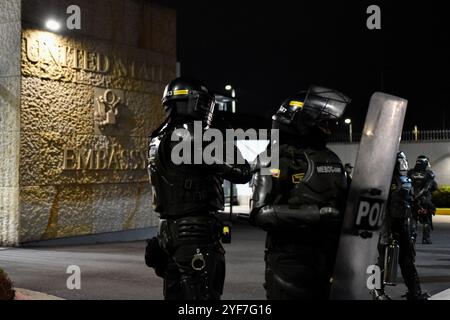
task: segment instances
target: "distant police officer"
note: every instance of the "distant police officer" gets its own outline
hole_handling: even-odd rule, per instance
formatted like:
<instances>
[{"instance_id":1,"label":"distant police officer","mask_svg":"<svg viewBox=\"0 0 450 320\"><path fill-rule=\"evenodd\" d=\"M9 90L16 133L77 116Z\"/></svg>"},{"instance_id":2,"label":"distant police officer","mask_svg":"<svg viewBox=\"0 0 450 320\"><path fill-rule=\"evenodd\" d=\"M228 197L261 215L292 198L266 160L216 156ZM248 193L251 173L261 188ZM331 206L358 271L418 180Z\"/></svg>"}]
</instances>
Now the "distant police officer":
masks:
<instances>
[{"instance_id":1,"label":"distant police officer","mask_svg":"<svg viewBox=\"0 0 450 320\"><path fill-rule=\"evenodd\" d=\"M344 166L345 172L347 179L348 188L350 186L352 179L352 173L353 167L350 163L346 163Z\"/></svg>"},{"instance_id":2,"label":"distant police officer","mask_svg":"<svg viewBox=\"0 0 450 320\"><path fill-rule=\"evenodd\" d=\"M411 234L410 224L412 215L411 208L413 197L411 180L407 177L408 169L408 164L406 156L403 152L398 152L387 205L387 212L385 221L378 246L379 253L378 264L382 271L381 288L373 291L375 300L390 300L390 298L385 292L385 284L396 284L396 277L397 261L400 266L401 271L404 282L408 289L406 296L408 300L425 300L429 296L425 293L422 293L418 274L415 265L415 251L414 244Z\"/></svg>"},{"instance_id":3,"label":"distant police officer","mask_svg":"<svg viewBox=\"0 0 450 320\"><path fill-rule=\"evenodd\" d=\"M423 225L423 231L422 244L432 244L431 237L431 231L433 228L432 217L435 213L436 209L432 201L432 194L437 188L437 184L435 181L435 175L431 168L429 159L426 156L422 155L417 158L415 167L408 172L408 175L412 181L414 192L414 198L413 213L416 223L419 222Z\"/></svg>"},{"instance_id":4,"label":"distant police officer","mask_svg":"<svg viewBox=\"0 0 450 320\"><path fill-rule=\"evenodd\" d=\"M208 165L191 163L175 164L171 157L173 148L180 140L190 142L192 146L191 156L203 154L203 146L201 141L195 141L194 130L196 120L201 122L201 136L211 123L214 109L214 97L203 84L196 80L187 78L178 78L167 84L162 101L168 117L165 123L151 135L149 154L149 171L153 192L153 200L154 210L160 214L160 223L157 237L149 240L146 252L146 262L148 266L153 267L158 275L164 278L164 299L184 299L197 300L220 299L224 283L225 269L224 251L220 239L222 225L215 215L218 210L222 210L224 205L223 179L238 183L247 183L251 177L248 163L232 165L221 161Z\"/></svg>"},{"instance_id":5,"label":"distant police officer","mask_svg":"<svg viewBox=\"0 0 450 320\"><path fill-rule=\"evenodd\" d=\"M346 199L347 185L344 169L339 157L326 147L326 138L330 131L330 125L335 124L337 119L341 117L350 99L343 94L335 90L312 86L309 90L298 93L285 101L273 117L273 128L279 129L280 138L279 155L279 170L272 170L272 176L259 173L255 175L250 219L251 223L267 231L265 259L266 263L265 284L268 299L328 299L331 279L341 229L342 217Z\"/></svg>"}]
</instances>

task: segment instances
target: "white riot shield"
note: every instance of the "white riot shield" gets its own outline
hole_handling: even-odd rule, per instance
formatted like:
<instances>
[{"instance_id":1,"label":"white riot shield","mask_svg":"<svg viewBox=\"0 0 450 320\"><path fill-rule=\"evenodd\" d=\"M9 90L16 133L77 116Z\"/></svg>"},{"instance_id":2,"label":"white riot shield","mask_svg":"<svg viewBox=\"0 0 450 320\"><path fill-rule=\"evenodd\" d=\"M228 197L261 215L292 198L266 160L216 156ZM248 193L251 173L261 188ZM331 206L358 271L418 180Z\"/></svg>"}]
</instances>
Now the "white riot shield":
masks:
<instances>
[{"instance_id":1,"label":"white riot shield","mask_svg":"<svg viewBox=\"0 0 450 320\"><path fill-rule=\"evenodd\" d=\"M383 279L373 279L380 276L375 267L378 255L377 246L380 229L384 221L386 201L388 197L407 105L407 101L401 98L381 93L375 93L371 99L355 165L353 179L349 193L344 217L342 233L339 245L332 284L331 299L339 299L360 300L371 299L371 290Z\"/></svg>"}]
</instances>

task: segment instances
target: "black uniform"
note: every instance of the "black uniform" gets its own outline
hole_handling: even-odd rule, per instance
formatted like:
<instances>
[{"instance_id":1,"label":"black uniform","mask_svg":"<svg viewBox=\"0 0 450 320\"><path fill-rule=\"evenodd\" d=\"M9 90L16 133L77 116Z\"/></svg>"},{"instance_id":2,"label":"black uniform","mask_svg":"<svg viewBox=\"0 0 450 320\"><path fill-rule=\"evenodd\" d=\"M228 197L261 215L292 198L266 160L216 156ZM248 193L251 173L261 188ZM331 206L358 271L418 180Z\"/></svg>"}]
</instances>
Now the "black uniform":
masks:
<instances>
[{"instance_id":1,"label":"black uniform","mask_svg":"<svg viewBox=\"0 0 450 320\"><path fill-rule=\"evenodd\" d=\"M223 178L236 183L247 183L251 177L248 164L230 166L226 163L209 165L203 164L175 164L171 158L172 150L179 141L172 141L174 136L192 142L193 154L203 152L202 144L196 151L194 141L194 123L191 117L181 117L179 109L168 123L151 136L149 155L149 170L153 191L153 200L154 210L160 214L160 224L157 238L150 240L146 255L147 265L153 267L158 275L164 278L164 295L166 299L186 299L193 300L220 299L222 292L225 274L224 250L220 242L222 224L215 216L216 212L224 208ZM195 86L193 80L177 79L170 84L172 92L183 92ZM198 91L205 90L198 85ZM210 120L212 115L206 115Z\"/></svg>"},{"instance_id":2,"label":"black uniform","mask_svg":"<svg viewBox=\"0 0 450 320\"><path fill-rule=\"evenodd\" d=\"M344 166L346 176L347 180L348 189L349 189L352 181L352 172L353 166L352 166L348 163L347 162Z\"/></svg>"},{"instance_id":3,"label":"black uniform","mask_svg":"<svg viewBox=\"0 0 450 320\"><path fill-rule=\"evenodd\" d=\"M427 158L422 156L418 158L415 167L408 172L408 175L412 181L412 183L414 190L413 217L415 223L413 228L415 233L417 222L420 222L423 226L423 231L422 244L431 244L431 230L433 229L432 218L436 211L436 209L432 201L432 192L438 189L435 180L435 175L433 171L429 169L429 163Z\"/></svg>"},{"instance_id":4,"label":"black uniform","mask_svg":"<svg viewBox=\"0 0 450 320\"><path fill-rule=\"evenodd\" d=\"M274 118L274 126L280 128L280 155L279 170L272 170L272 176L256 175L255 180L250 223L267 231L265 258L266 265L265 284L268 299L328 299L331 280L341 228L342 216L346 198L347 184L343 166L339 158L331 151L325 147L326 137L317 119L324 115L319 112L327 108L315 108L312 91L317 88L312 87L306 95L295 96L284 103ZM293 110L288 107L301 104L301 110ZM339 93L331 91L342 98L349 99ZM310 121L313 116L317 117L315 121ZM285 120L291 118L291 123Z\"/></svg>"},{"instance_id":5,"label":"black uniform","mask_svg":"<svg viewBox=\"0 0 450 320\"><path fill-rule=\"evenodd\" d=\"M385 268L388 267L385 263L386 246L397 244L399 249L398 254L398 262L404 282L408 289L407 299L425 299L427 295L422 293L418 274L415 265L415 252L414 243L412 238L410 225L412 216L411 209L413 198L413 191L411 181L406 175L407 169L403 170L399 170L399 165L396 165L392 180L390 193L387 205L387 213L383 229L378 246L379 253L378 264L382 272L382 279L384 279ZM384 293L384 280L381 280L382 288L375 291L375 298L380 300L391 299ZM398 155L398 160L404 159L407 166L406 157L402 152ZM396 263L396 259L392 260Z\"/></svg>"}]
</instances>

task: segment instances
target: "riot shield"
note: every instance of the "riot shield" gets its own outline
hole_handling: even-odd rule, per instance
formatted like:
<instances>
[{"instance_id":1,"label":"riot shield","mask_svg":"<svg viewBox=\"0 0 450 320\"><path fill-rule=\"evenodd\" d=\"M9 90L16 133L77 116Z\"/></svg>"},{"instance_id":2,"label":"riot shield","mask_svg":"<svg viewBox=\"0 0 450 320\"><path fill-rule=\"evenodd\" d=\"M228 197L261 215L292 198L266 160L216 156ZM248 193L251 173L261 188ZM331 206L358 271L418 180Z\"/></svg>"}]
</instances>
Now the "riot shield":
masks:
<instances>
[{"instance_id":1,"label":"riot shield","mask_svg":"<svg viewBox=\"0 0 450 320\"><path fill-rule=\"evenodd\" d=\"M381 93L375 93L371 99L360 144L354 169L353 179L348 197L332 283L330 299L339 299L360 300L371 299L371 287L369 283L371 278L382 275L372 274L372 270L376 270L375 266L378 255L377 246L380 230L384 221L386 201L388 197L405 115L407 105L407 101L401 98Z\"/></svg>"}]
</instances>

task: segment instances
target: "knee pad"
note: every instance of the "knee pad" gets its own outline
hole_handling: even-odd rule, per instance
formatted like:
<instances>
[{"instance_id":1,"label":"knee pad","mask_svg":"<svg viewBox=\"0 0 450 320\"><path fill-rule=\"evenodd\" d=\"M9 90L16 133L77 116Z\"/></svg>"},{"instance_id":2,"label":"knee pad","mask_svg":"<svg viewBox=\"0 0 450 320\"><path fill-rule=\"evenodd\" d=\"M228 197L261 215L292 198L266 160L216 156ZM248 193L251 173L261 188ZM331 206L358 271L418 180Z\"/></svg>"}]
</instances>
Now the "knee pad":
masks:
<instances>
[{"instance_id":1,"label":"knee pad","mask_svg":"<svg viewBox=\"0 0 450 320\"><path fill-rule=\"evenodd\" d=\"M298 260L282 253L271 254L266 255L266 281L265 285L267 289L267 299L328 299L329 291L331 285L325 262L308 265L302 259Z\"/></svg>"},{"instance_id":2,"label":"knee pad","mask_svg":"<svg viewBox=\"0 0 450 320\"><path fill-rule=\"evenodd\" d=\"M308 290L297 285L287 281L283 279L278 275L274 273L271 269L266 269L266 278L265 286L268 300L286 300L301 299L305 299L312 296Z\"/></svg>"}]
</instances>

